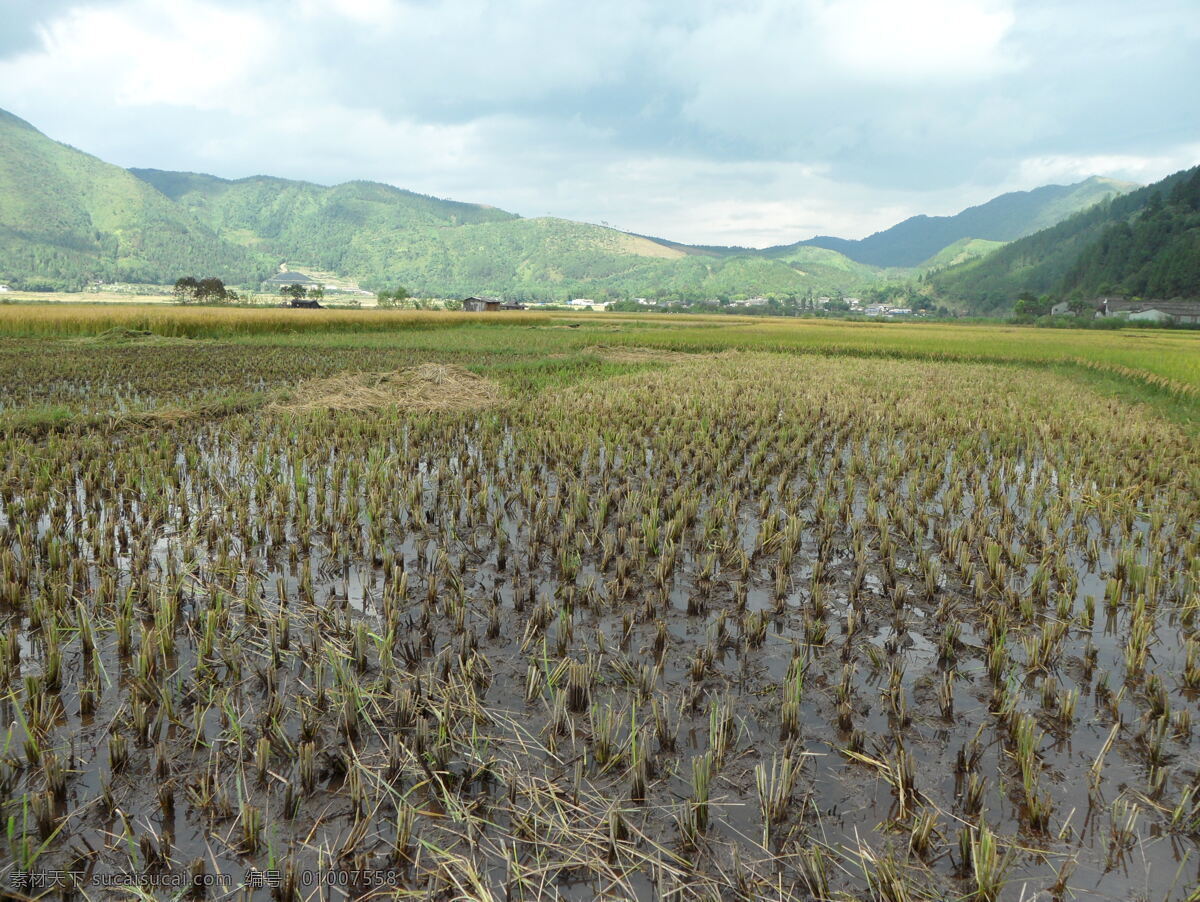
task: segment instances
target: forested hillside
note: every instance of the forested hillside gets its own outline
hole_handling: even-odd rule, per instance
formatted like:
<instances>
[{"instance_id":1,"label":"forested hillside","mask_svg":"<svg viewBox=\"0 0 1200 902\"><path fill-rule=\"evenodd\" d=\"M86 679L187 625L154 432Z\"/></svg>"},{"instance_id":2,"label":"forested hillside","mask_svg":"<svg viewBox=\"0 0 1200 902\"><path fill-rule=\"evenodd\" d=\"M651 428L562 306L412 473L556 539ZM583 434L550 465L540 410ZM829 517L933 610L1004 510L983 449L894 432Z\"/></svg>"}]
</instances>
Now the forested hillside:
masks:
<instances>
[{"instance_id":1,"label":"forested hillside","mask_svg":"<svg viewBox=\"0 0 1200 902\"><path fill-rule=\"evenodd\" d=\"M259 255L219 238L214 232L184 212L162 194L124 170L48 138L25 121L0 110L0 281L24 288L80 289L91 280L162 283L172 281L181 274L213 275L231 283L257 284L272 265Z\"/></svg>"},{"instance_id":2,"label":"forested hillside","mask_svg":"<svg viewBox=\"0 0 1200 902\"><path fill-rule=\"evenodd\" d=\"M1140 213L1130 221L1122 220L1107 226L1096 241L1082 252L1063 280L1061 291L1075 295L1117 294L1168 299L1175 297L1200 298L1200 167L1196 167L1166 190L1152 192Z\"/></svg>"},{"instance_id":3,"label":"forested hillside","mask_svg":"<svg viewBox=\"0 0 1200 902\"><path fill-rule=\"evenodd\" d=\"M949 304L980 312L1004 312L1022 291L1112 292L1171 295L1197 293L1198 185L1177 176L1149 189L1120 194L1130 186L1103 178L1005 195L951 217L915 217L857 243L830 238L771 248L693 247L557 218L527 219L493 207L438 199L373 182L357 181L331 187L263 176L231 180L200 174L144 169L127 171L53 141L22 120L0 110L0 280L24 288L80 289L92 280L170 284L182 275L215 276L232 285L258 286L281 262L353 279L371 290L402 286L421 296L491 293L526 299L563 299L574 296L706 298L751 294L802 295L911 290L914 267L927 272L921 291ZM1001 241L1090 205L1061 223L1001 247Z\"/></svg>"},{"instance_id":4,"label":"forested hillside","mask_svg":"<svg viewBox=\"0 0 1200 902\"><path fill-rule=\"evenodd\" d=\"M980 205L970 207L952 216L914 216L888 229L857 241L821 236L801 243L835 250L858 262L883 267L916 267L950 246L964 239L982 239L993 242L1008 242L1052 226L1077 212L1136 188L1133 184L1093 176L1082 182L1067 186L1050 185L1027 191L1006 193Z\"/></svg>"},{"instance_id":5,"label":"forested hillside","mask_svg":"<svg viewBox=\"0 0 1200 902\"><path fill-rule=\"evenodd\" d=\"M354 275L365 280L382 274L380 259L401 251L396 237L417 230L516 220L518 216L490 207L439 199L372 182L359 181L328 187L306 182L259 176L232 181L206 175L135 169L129 171L153 185L221 235L233 241L322 269ZM370 257L372 263L364 269L364 261Z\"/></svg>"},{"instance_id":6,"label":"forested hillside","mask_svg":"<svg viewBox=\"0 0 1200 902\"><path fill-rule=\"evenodd\" d=\"M595 225L553 218L527 219L490 207L441 200L375 183L356 182L330 187L266 177L230 181L205 175L147 170L132 170L225 238L301 267L305 266L350 275L369 289L401 284L417 294L450 296L486 292L521 298L563 298L582 294L704 296L752 292L781 294L851 290L879 279L876 271L828 250L804 247L770 258L754 250L728 249L721 255L697 254L693 250Z\"/></svg>"},{"instance_id":7,"label":"forested hillside","mask_svg":"<svg viewBox=\"0 0 1200 902\"><path fill-rule=\"evenodd\" d=\"M1166 201L1176 185L1189 179L1197 170L1189 170L1087 209L1054 226L1006 245L987 257L954 266L927 276L935 296L977 313L1001 313L1009 310L1017 296L1025 292L1036 294L1071 292L1094 293L1104 289L1115 290L1134 274L1126 270L1129 257L1119 264L1102 250L1106 234L1134 228L1133 220L1157 198ZM1142 239L1138 254L1152 254L1162 267L1174 269L1179 246L1151 246L1154 240L1149 229L1140 232ZM1188 231L1181 220L1172 226L1179 241L1186 244ZM1164 203L1164 216L1183 215L1174 204ZM1105 260L1103 268L1085 263L1088 259ZM1108 243L1125 246L1122 238Z\"/></svg>"}]
</instances>

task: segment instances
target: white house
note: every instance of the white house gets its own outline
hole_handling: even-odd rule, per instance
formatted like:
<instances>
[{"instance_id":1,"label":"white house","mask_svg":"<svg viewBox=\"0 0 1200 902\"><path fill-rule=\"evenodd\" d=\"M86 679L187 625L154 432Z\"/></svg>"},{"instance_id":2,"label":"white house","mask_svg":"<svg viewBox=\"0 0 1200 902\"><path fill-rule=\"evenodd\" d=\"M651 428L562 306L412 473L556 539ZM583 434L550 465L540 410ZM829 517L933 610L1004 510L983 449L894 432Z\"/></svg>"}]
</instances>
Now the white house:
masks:
<instances>
[{"instance_id":1,"label":"white house","mask_svg":"<svg viewBox=\"0 0 1200 902\"><path fill-rule=\"evenodd\" d=\"M1097 317L1123 318L1132 321L1165 323L1170 322L1193 324L1200 323L1200 301L1174 300L1142 300L1134 301L1105 298L1097 305Z\"/></svg>"},{"instance_id":2,"label":"white house","mask_svg":"<svg viewBox=\"0 0 1200 902\"><path fill-rule=\"evenodd\" d=\"M11 290L9 286L5 284L0 284L0 293L6 293Z\"/></svg>"}]
</instances>

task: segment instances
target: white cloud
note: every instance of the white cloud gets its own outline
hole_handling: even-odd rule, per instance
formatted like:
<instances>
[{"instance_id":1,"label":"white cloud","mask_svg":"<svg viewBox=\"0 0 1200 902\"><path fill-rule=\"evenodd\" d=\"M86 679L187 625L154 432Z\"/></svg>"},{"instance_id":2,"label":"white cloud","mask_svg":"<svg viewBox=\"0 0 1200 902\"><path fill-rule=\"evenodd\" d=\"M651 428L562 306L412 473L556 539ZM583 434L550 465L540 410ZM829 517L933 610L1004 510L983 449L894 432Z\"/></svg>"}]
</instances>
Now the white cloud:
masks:
<instances>
[{"instance_id":1,"label":"white cloud","mask_svg":"<svg viewBox=\"0 0 1200 902\"><path fill-rule=\"evenodd\" d=\"M81 7L42 27L43 52L11 60L6 66L6 78L32 92L60 90L65 82L72 83L84 94L103 92L101 97L121 106L179 104L202 109L225 109L246 113L254 111L246 91L263 71L262 55L276 34L269 21L258 15L209 6L194 0L173 0L171 4L136 3L117 8Z\"/></svg>"},{"instance_id":2,"label":"white cloud","mask_svg":"<svg viewBox=\"0 0 1200 902\"><path fill-rule=\"evenodd\" d=\"M1200 161L1200 142L1170 148L1169 152L1151 155L1120 154L1070 155L1057 154L1031 157L1021 160L1017 168L1014 183L1026 187L1050 183L1075 182L1096 174L1143 183L1157 180L1167 174L1197 165Z\"/></svg>"},{"instance_id":3,"label":"white cloud","mask_svg":"<svg viewBox=\"0 0 1200 902\"><path fill-rule=\"evenodd\" d=\"M1200 159L1200 23L1189 0L1151 0L1137 8L1062 0L763 0L614 0L601 4L566 4L556 0L172 0L56 0L6 22L15 32L0 39L0 103L54 136L119 164L191 169L229 176L267 173L328 183L361 177L536 215L547 212L695 242L782 243L820 233L859 237L914 213L947 214L1005 191L1102 174L1146 182Z\"/></svg>"},{"instance_id":4,"label":"white cloud","mask_svg":"<svg viewBox=\"0 0 1200 902\"><path fill-rule=\"evenodd\" d=\"M821 42L826 49L827 58L850 73L885 82L947 78L974 79L1013 67L1017 61L1001 47L1015 19L1010 3L985 0L817 0L814 18L823 33Z\"/></svg>"}]
</instances>

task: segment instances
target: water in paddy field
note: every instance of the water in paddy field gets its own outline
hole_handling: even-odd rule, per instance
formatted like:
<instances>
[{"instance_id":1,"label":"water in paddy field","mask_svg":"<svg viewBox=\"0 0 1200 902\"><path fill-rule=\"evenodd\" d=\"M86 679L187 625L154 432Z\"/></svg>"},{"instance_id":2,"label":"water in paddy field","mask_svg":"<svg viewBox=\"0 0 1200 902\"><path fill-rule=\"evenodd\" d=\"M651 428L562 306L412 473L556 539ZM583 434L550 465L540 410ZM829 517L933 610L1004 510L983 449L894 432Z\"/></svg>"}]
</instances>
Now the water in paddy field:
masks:
<instances>
[{"instance_id":1,"label":"water in paddy field","mask_svg":"<svg viewBox=\"0 0 1200 902\"><path fill-rule=\"evenodd\" d=\"M1199 675L1197 541L1193 499L1123 495L1085 484L1036 450L989 447L974 459L928 437L887 438L819 422L786 434L736 425L682 442L635 431L555 446L508 426L465 417L385 434L383 425L340 421L323 433L270 422L188 425L114 442L49 440L0 487L5 746L0 781L9 802L5 874L77 871L86 891L122 874L227 877L253 897L365 898L391 884L438 898L482 886L511 898L808 897L961 898L987 883L981 838L998 837L997 898L1186 899L1200 878L1198 766L1194 723ZM279 886L249 886L277 870Z\"/></svg>"}]
</instances>

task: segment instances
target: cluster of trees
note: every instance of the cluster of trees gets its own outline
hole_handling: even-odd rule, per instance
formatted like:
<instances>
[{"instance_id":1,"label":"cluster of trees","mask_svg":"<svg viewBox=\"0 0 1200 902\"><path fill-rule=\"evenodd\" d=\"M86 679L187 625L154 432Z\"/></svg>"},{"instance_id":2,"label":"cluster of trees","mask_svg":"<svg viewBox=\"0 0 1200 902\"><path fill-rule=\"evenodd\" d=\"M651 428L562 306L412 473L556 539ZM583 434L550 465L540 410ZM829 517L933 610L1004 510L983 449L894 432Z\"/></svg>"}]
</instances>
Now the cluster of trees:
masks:
<instances>
[{"instance_id":1,"label":"cluster of trees","mask_svg":"<svg viewBox=\"0 0 1200 902\"><path fill-rule=\"evenodd\" d=\"M406 288L401 286L393 289L386 289L378 291L376 295L379 307L388 308L400 306L411 297Z\"/></svg>"},{"instance_id":2,"label":"cluster of trees","mask_svg":"<svg viewBox=\"0 0 1200 902\"><path fill-rule=\"evenodd\" d=\"M233 302L239 299L237 293L227 288L221 279L214 277L209 277L198 280L193 276L178 278L174 284L173 293L178 303L212 303Z\"/></svg>"},{"instance_id":3,"label":"cluster of trees","mask_svg":"<svg viewBox=\"0 0 1200 902\"><path fill-rule=\"evenodd\" d=\"M295 300L309 299L314 300L319 300L325 298L324 286L318 285L307 289L299 283L294 283L280 289L281 295Z\"/></svg>"}]
</instances>

